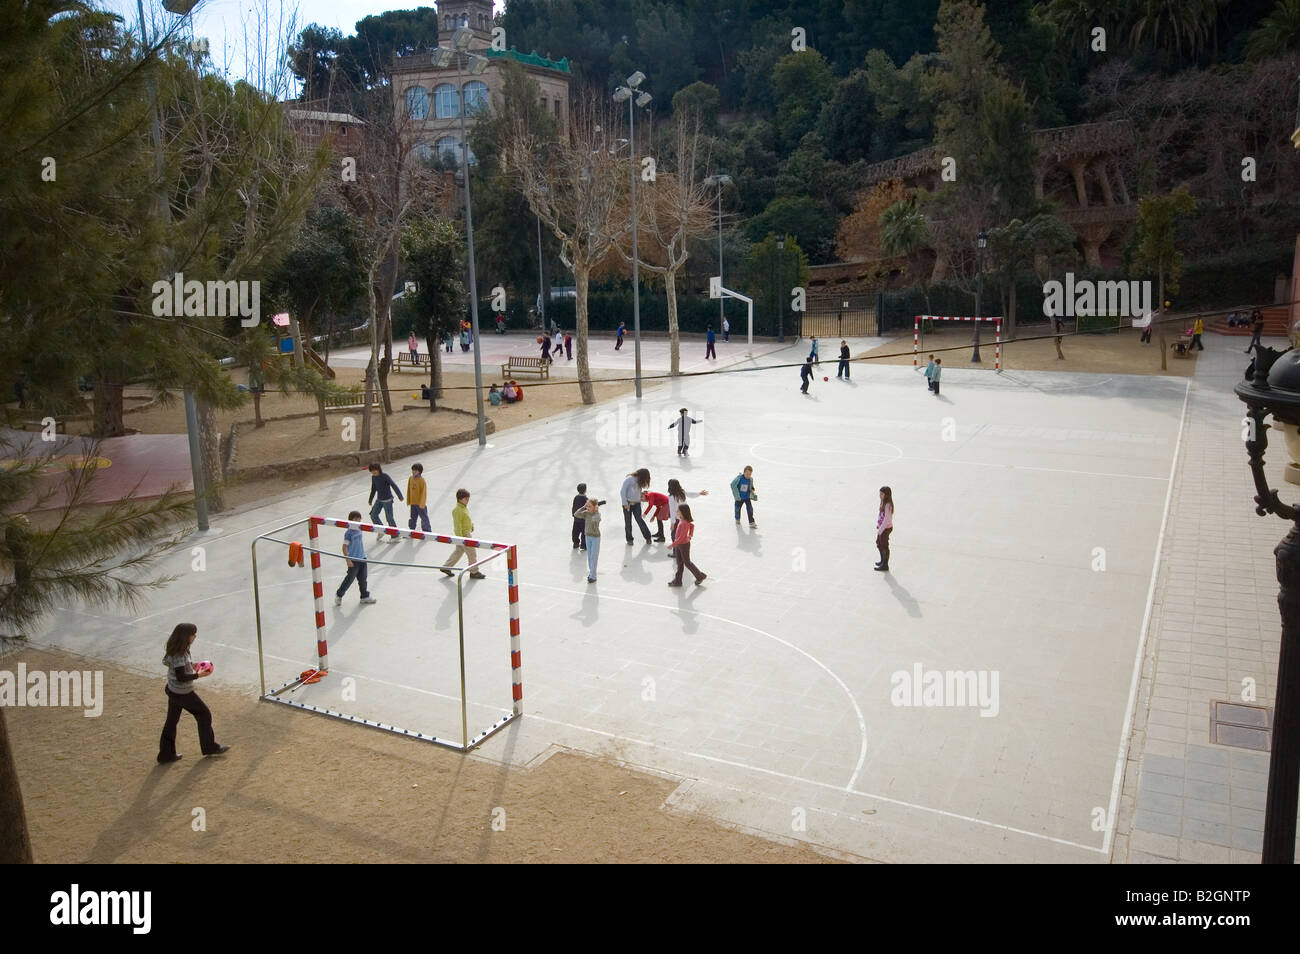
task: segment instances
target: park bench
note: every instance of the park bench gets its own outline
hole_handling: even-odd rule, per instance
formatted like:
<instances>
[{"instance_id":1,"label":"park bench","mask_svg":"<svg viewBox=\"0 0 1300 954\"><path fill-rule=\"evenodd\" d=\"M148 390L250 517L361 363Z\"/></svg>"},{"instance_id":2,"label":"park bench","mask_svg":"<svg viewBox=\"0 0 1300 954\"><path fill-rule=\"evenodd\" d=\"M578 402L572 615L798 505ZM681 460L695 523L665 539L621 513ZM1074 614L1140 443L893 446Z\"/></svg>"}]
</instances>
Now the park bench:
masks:
<instances>
[{"instance_id":1,"label":"park bench","mask_svg":"<svg viewBox=\"0 0 1300 954\"><path fill-rule=\"evenodd\" d=\"M415 370L428 369L430 365L430 355L427 353L417 353L414 359L409 352L398 352L395 357L394 366L394 371L401 372L406 368L410 368Z\"/></svg>"},{"instance_id":2,"label":"park bench","mask_svg":"<svg viewBox=\"0 0 1300 954\"><path fill-rule=\"evenodd\" d=\"M540 357L515 356L511 355L506 363L501 365L502 377L509 378L517 374L528 373L535 373L544 378L549 377L549 362L543 362Z\"/></svg>"},{"instance_id":3,"label":"park bench","mask_svg":"<svg viewBox=\"0 0 1300 954\"><path fill-rule=\"evenodd\" d=\"M349 392L325 398L325 405L327 409L361 409L364 405L364 394ZM379 407L379 402L377 396L372 402L372 407Z\"/></svg>"}]
</instances>

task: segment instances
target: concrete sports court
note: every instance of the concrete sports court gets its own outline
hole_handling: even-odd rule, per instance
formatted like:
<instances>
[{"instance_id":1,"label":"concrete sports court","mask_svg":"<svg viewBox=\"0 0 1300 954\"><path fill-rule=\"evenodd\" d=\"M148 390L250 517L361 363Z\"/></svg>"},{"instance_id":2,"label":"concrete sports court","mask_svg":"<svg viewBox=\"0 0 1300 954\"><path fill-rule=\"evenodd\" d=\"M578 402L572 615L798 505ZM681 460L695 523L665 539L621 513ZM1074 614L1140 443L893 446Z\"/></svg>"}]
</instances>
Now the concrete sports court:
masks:
<instances>
[{"instance_id":1,"label":"concrete sports court","mask_svg":"<svg viewBox=\"0 0 1300 954\"><path fill-rule=\"evenodd\" d=\"M563 746L682 779L669 805L773 836L806 840L849 857L893 862L973 860L1103 862L1109 859L1157 554L1189 386L1184 379L972 369L953 361L937 399L912 368L854 363L852 383L839 382L826 353L810 395L800 395L797 369L751 370L759 365L801 362L807 344L758 349L751 360L735 334L718 363L733 372L649 386L640 405L631 396L498 433L485 450L471 444L423 456L435 531L450 532L455 487L469 488L477 537L518 545L524 714L469 756L526 765ZM259 691L249 546L258 535L313 514L340 518L367 505L368 477L363 471L297 496L214 518L212 531L192 535L161 568L181 576L135 615L59 611L33 641L159 675L162 642L176 621L195 621L221 687ZM429 568L373 566L369 579L378 604L360 607L356 587L334 608L340 561L327 556L324 567L330 676L296 691L301 700L430 734L459 736L456 583ZM487 581L464 580L469 729L472 737L511 710L510 661L504 558L486 565ZM691 555L709 580L675 589L664 544L625 546L617 498L623 475L644 465L661 493L670 477L710 495L690 502L698 525ZM287 566L285 546L258 544L266 682L277 687L317 661L310 570ZM606 500L598 584L587 585L585 555L571 548L569 505L578 481ZM892 485L897 508L890 574L872 572L878 487ZM367 550L377 560L439 564L451 547L435 543L378 543L368 534ZM755 468L757 530L734 522L728 484L746 463ZM696 419L689 460L679 458L664 423L685 405ZM644 347L647 371L667 364L661 342ZM343 531L325 529L320 549L338 552ZM463 757L414 740L431 760ZM410 459L386 467L404 489ZM307 542L305 525L276 536ZM283 709L285 723L319 716ZM854 354L877 342L854 341Z\"/></svg>"}]
</instances>

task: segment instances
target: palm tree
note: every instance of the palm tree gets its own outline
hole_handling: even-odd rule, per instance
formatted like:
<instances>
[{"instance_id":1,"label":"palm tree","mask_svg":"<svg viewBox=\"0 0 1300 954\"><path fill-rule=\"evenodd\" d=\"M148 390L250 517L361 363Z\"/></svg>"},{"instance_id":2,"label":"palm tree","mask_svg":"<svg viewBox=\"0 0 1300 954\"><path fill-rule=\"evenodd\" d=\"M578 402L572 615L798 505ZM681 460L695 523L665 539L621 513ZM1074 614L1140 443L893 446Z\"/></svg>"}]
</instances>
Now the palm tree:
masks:
<instances>
[{"instance_id":1,"label":"palm tree","mask_svg":"<svg viewBox=\"0 0 1300 954\"><path fill-rule=\"evenodd\" d=\"M1193 56L1199 55L1214 32L1222 0L1136 0L1125 18L1124 27L1128 34L1129 47L1136 49L1148 38L1153 46L1178 51L1185 46Z\"/></svg>"},{"instance_id":2,"label":"palm tree","mask_svg":"<svg viewBox=\"0 0 1300 954\"><path fill-rule=\"evenodd\" d=\"M908 199L897 202L885 209L880 216L881 238L881 249L886 255L906 257L909 261L909 269L920 285L926 302L927 314L931 309L928 287L928 277L924 269L916 259L920 252L929 247L931 239L927 218L916 208L914 200Z\"/></svg>"},{"instance_id":3,"label":"palm tree","mask_svg":"<svg viewBox=\"0 0 1300 954\"><path fill-rule=\"evenodd\" d=\"M1300 49L1300 0L1280 0L1271 14L1262 20L1249 37L1245 51L1247 58L1251 60L1259 60L1281 55L1287 52Z\"/></svg>"}]
</instances>

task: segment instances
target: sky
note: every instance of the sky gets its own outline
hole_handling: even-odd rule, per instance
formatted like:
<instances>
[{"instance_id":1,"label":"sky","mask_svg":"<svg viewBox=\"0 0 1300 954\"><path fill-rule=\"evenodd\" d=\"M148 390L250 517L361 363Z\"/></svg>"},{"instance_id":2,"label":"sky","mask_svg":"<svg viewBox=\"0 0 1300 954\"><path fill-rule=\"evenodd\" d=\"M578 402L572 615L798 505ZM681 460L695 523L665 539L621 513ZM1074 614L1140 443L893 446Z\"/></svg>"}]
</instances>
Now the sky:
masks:
<instances>
[{"instance_id":1,"label":"sky","mask_svg":"<svg viewBox=\"0 0 1300 954\"><path fill-rule=\"evenodd\" d=\"M354 33L354 25L360 19L392 9L412 9L422 6L436 6L435 0L416 0L406 3L396 0L282 0L251 0L202 0L190 15L185 32L208 39L212 61L233 79L249 75L249 44L245 37L251 37L265 45L268 39L288 32L294 16L298 19L293 35L310 23L337 28L346 35ZM124 17L129 29L138 30L139 16L136 0L99 0L103 7ZM150 38L156 25L174 22L176 17L162 9L161 0L144 0L145 16L151 19ZM505 5L497 0L493 10L499 13ZM253 58L257 58L257 47L254 43Z\"/></svg>"}]
</instances>

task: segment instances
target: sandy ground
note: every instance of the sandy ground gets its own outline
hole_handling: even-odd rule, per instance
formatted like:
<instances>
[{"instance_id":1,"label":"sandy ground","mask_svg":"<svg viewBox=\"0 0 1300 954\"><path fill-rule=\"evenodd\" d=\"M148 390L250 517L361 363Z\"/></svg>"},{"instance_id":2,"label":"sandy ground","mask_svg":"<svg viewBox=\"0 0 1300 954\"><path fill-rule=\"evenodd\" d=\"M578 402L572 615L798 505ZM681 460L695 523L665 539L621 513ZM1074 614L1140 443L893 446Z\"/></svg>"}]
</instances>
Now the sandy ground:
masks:
<instances>
[{"instance_id":1,"label":"sandy ground","mask_svg":"<svg viewBox=\"0 0 1300 954\"><path fill-rule=\"evenodd\" d=\"M1122 374L1146 374L1191 377L1194 373L1196 358L1167 358L1167 370L1162 371L1158 334L1150 345L1140 344L1138 330L1128 329L1118 333L1066 335L1062 343L1063 360L1057 357L1053 339L1042 325L1022 327L1018 340L1002 343L1002 368L1014 370L1065 371ZM936 353L947 367L970 367L973 332L968 324L963 326L942 327L921 341L921 365L925 366L929 352ZM896 357L880 357L867 363L912 364L913 337L909 334L864 354L878 356L906 352ZM987 327L981 335L981 363L992 370L994 363L993 336ZM1204 341L1206 348L1239 346L1236 339L1206 334ZM1167 333L1167 346L1179 336ZM1243 370L1250 359L1243 357Z\"/></svg>"},{"instance_id":2,"label":"sandy ground","mask_svg":"<svg viewBox=\"0 0 1300 954\"><path fill-rule=\"evenodd\" d=\"M782 844L661 807L678 782L561 750L527 769L512 769L475 757L226 692L199 690L213 712L218 741L232 745L225 757L200 758L194 719L184 713L177 738L183 761L162 767L155 762L158 736L166 711L161 670L157 680L115 669L104 669L104 708L98 719L73 708L6 708L36 861L44 863L287 862L663 862L806 863L832 860L801 843ZM33 671L84 669L99 665L72 655L25 649L0 659L0 668L14 671L21 660ZM195 831L200 813L207 830Z\"/></svg>"}]
</instances>

